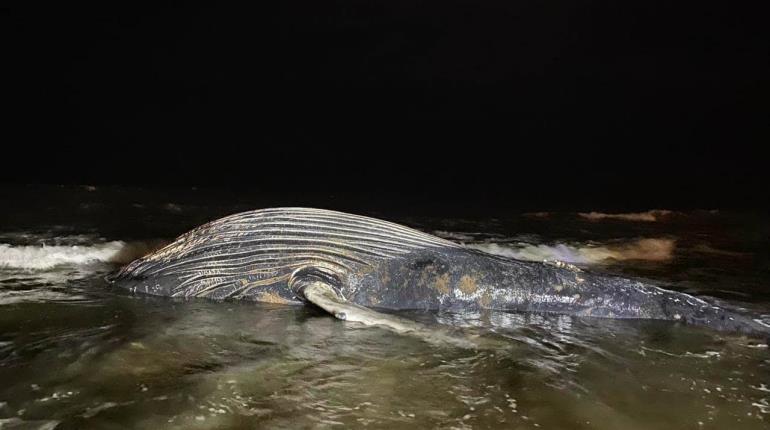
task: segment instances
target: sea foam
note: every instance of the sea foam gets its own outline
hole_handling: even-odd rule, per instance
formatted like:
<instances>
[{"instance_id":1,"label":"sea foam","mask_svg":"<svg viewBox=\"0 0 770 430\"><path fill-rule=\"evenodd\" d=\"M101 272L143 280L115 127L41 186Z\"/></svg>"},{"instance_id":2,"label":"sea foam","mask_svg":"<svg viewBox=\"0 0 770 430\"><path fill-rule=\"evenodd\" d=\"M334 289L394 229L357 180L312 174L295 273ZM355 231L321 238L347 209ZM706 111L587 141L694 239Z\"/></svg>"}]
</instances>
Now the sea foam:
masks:
<instances>
[{"instance_id":1,"label":"sea foam","mask_svg":"<svg viewBox=\"0 0 770 430\"><path fill-rule=\"evenodd\" d=\"M661 210L650 210L645 212L625 213L604 213L598 212L578 213L579 217L592 221L599 221L608 219L617 220L643 222L655 222L670 216L674 213L669 210Z\"/></svg>"},{"instance_id":2,"label":"sea foam","mask_svg":"<svg viewBox=\"0 0 770 430\"><path fill-rule=\"evenodd\" d=\"M664 238L646 238L615 244L596 245L592 244L573 244L559 243L550 245L542 244L514 243L471 243L465 245L471 248L478 249L488 253L515 259L534 261L553 260L576 264L599 264L613 261L635 260L658 261L666 261L672 258L675 247L675 240Z\"/></svg>"},{"instance_id":3,"label":"sea foam","mask_svg":"<svg viewBox=\"0 0 770 430\"><path fill-rule=\"evenodd\" d=\"M135 242L111 241L102 243L87 245L74 245L70 246L60 245L49 246L43 245L28 245L14 246L0 242L0 268L9 268L33 270L43 270L65 265L76 266L98 263L125 264L147 253L156 247L152 242Z\"/></svg>"}]
</instances>

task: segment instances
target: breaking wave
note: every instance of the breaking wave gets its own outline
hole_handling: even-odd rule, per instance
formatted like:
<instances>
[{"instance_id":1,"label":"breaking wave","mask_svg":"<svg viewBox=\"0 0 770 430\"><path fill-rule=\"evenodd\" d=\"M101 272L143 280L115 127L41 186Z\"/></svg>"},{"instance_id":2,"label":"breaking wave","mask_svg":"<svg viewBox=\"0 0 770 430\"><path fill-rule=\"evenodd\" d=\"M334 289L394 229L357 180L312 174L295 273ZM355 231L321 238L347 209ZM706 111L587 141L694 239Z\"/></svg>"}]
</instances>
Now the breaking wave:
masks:
<instances>
[{"instance_id":1,"label":"breaking wave","mask_svg":"<svg viewBox=\"0 0 770 430\"><path fill-rule=\"evenodd\" d=\"M673 256L676 240L663 238L646 238L618 244L603 245L581 244L556 244L552 245L520 243L507 244L489 243L466 244L466 246L492 254L516 259L533 261L554 260L576 264L596 264L614 261L636 260L657 261L669 261Z\"/></svg>"},{"instance_id":2,"label":"breaking wave","mask_svg":"<svg viewBox=\"0 0 770 430\"><path fill-rule=\"evenodd\" d=\"M579 217L592 221L599 221L608 219L629 221L646 222L655 222L660 220L673 214L673 212L669 210L650 210L645 212L627 213L604 213L598 212L578 213Z\"/></svg>"},{"instance_id":3,"label":"breaking wave","mask_svg":"<svg viewBox=\"0 0 770 430\"><path fill-rule=\"evenodd\" d=\"M87 245L56 245L52 246L40 245L29 245L15 246L0 242L0 268L8 268L34 270L44 270L59 266L74 266L98 263L125 264L157 248L161 244L153 242L135 242L112 241L103 243Z\"/></svg>"}]
</instances>

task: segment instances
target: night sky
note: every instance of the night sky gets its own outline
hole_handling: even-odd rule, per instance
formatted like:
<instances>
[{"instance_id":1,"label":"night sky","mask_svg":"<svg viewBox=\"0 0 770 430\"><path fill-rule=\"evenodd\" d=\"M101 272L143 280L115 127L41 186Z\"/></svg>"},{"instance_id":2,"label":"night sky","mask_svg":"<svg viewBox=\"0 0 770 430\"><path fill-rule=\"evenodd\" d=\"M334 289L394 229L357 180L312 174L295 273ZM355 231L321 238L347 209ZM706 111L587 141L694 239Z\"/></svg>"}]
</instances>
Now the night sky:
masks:
<instances>
[{"instance_id":1,"label":"night sky","mask_svg":"<svg viewBox=\"0 0 770 430\"><path fill-rule=\"evenodd\" d=\"M1 182L41 183L214 186L286 195L339 195L430 206L463 205L484 207L638 209L657 207L720 207L767 208L768 160L760 148L769 144L770 46L767 41L767 15L747 2L643 1L304 1L257 2L246 8L188 6L143 8L110 8L4 6L2 12L5 104Z\"/></svg>"}]
</instances>

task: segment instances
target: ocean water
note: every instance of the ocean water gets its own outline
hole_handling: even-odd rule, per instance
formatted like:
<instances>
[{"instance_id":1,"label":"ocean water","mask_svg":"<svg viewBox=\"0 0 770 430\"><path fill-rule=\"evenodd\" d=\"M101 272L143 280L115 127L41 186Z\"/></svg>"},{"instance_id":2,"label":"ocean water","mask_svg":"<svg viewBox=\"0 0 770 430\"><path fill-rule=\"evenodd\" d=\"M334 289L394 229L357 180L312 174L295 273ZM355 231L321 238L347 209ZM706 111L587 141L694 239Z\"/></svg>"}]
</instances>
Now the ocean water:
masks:
<instances>
[{"instance_id":1,"label":"ocean water","mask_svg":"<svg viewBox=\"0 0 770 430\"><path fill-rule=\"evenodd\" d=\"M70 429L350 428L671 429L758 429L770 427L770 352L765 341L667 322L607 320L550 315L496 312L461 313L401 312L400 316L476 340L472 345L437 342L338 320L312 308L232 302L184 301L134 295L110 287L103 278L117 268L195 226L227 214L287 202L244 198L228 191L57 186L19 186L0 189L0 413L0 428ZM647 279L668 288L706 296L761 314L770 313L770 219L766 214L709 209L682 211L660 209L633 213L573 212L521 212L470 218L413 215L402 209L358 212L391 220L498 255L529 260L558 260L591 270ZM356 211L331 198L324 207Z\"/></svg>"}]
</instances>

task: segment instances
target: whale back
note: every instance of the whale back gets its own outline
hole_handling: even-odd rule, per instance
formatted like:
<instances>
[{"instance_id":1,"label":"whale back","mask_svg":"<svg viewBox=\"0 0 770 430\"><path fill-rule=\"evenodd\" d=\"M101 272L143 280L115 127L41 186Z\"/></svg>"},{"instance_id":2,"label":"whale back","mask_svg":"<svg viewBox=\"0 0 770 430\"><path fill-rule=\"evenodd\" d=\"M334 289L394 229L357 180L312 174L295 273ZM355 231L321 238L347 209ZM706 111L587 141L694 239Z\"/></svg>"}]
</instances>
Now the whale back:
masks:
<instances>
[{"instance_id":1,"label":"whale back","mask_svg":"<svg viewBox=\"0 0 770 430\"><path fill-rule=\"evenodd\" d=\"M261 301L285 302L293 297L285 284L293 272L303 267L314 266L333 272L342 279L354 277L383 261L426 248L459 248L461 245L397 224L368 217L327 210L304 208L276 208L251 211L232 215L207 223L184 234L162 249L134 261L121 270L114 279L118 285L152 294L170 296L223 298L249 298Z\"/></svg>"}]
</instances>

